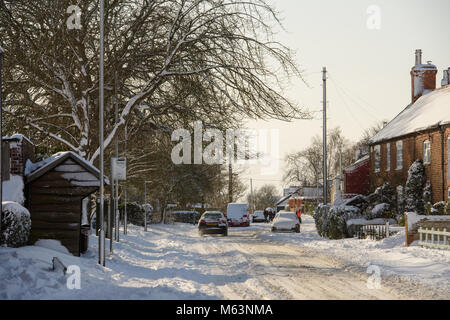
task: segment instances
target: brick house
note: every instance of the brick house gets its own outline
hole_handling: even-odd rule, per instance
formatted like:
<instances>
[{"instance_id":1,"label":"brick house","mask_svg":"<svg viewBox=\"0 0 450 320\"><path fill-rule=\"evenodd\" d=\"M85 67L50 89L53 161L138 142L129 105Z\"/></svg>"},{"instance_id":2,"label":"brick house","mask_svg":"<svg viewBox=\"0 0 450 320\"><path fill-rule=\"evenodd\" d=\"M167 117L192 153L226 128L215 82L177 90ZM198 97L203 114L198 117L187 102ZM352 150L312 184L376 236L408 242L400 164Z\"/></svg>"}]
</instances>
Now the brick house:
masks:
<instances>
[{"instance_id":1,"label":"brick house","mask_svg":"<svg viewBox=\"0 0 450 320\"><path fill-rule=\"evenodd\" d=\"M370 186L369 187L370 165L370 159L369 155L364 155L351 165L344 169L344 194L360 194L365 195L369 194Z\"/></svg>"},{"instance_id":2,"label":"brick house","mask_svg":"<svg viewBox=\"0 0 450 320\"><path fill-rule=\"evenodd\" d=\"M441 88L436 89L436 83L437 67L430 63L422 64L422 50L416 50L416 62L411 71L412 97L411 103L369 141L370 149L370 187L371 193L385 182L390 182L402 194L407 180L409 168L415 160L420 159L424 161L426 176L432 187L432 202L447 201L450 191L450 168L449 164L450 154L450 84L449 80L450 68L445 70Z\"/></svg>"}]
</instances>

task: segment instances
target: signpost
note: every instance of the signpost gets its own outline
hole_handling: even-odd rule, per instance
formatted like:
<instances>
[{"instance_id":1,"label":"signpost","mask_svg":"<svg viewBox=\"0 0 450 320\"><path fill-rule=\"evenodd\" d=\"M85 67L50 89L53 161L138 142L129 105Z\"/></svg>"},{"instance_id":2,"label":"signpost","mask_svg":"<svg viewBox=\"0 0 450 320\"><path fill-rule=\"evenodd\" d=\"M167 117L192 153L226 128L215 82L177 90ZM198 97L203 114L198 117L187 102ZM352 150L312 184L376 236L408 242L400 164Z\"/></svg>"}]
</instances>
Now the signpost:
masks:
<instances>
[{"instance_id":1,"label":"signpost","mask_svg":"<svg viewBox=\"0 0 450 320\"><path fill-rule=\"evenodd\" d=\"M125 181L126 179L126 165L127 163L126 158L122 157L117 158L113 157L115 158L111 158L112 171L113 179L116 180L121 181Z\"/></svg>"},{"instance_id":2,"label":"signpost","mask_svg":"<svg viewBox=\"0 0 450 320\"><path fill-rule=\"evenodd\" d=\"M114 204L115 210L115 239L118 243L119 239L120 215L118 204L118 195L119 181L126 181L126 158L122 157L111 157L111 163L112 179L116 189L115 192L116 192Z\"/></svg>"}]
</instances>

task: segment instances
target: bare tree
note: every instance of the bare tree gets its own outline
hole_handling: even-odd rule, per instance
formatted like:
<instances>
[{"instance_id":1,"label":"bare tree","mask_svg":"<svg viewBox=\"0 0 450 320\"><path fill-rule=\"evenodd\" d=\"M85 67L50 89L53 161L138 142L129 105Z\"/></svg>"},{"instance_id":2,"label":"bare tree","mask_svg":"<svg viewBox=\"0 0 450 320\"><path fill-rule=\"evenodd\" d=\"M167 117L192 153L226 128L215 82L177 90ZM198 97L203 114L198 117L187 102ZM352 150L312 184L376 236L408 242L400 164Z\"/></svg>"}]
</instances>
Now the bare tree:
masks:
<instances>
[{"instance_id":1,"label":"bare tree","mask_svg":"<svg viewBox=\"0 0 450 320\"><path fill-rule=\"evenodd\" d=\"M255 210L263 210L269 207L273 207L276 205L278 192L276 186L269 184L267 184L256 190L252 194L248 194L247 201L253 206Z\"/></svg>"},{"instance_id":2,"label":"bare tree","mask_svg":"<svg viewBox=\"0 0 450 320\"><path fill-rule=\"evenodd\" d=\"M298 152L288 155L285 160L286 166L284 180L287 184L292 183L300 183L314 185L323 180L323 147L322 137L317 135L313 137L310 146ZM341 168L343 169L352 163L354 151L354 145L342 135L342 130L338 127L329 131L327 135L328 137L327 153L328 179L331 179L339 173Z\"/></svg>"},{"instance_id":3,"label":"bare tree","mask_svg":"<svg viewBox=\"0 0 450 320\"><path fill-rule=\"evenodd\" d=\"M114 121L113 103L106 105L106 124L105 147L109 146L126 124L131 132L138 134L144 125L151 123L156 128L166 127L169 131L181 114L205 120L213 118L229 119L242 117L292 119L305 117L306 113L299 107L281 95L283 77L301 76L293 60L292 52L273 38L272 23L279 23L276 13L264 0L237 1L233 0L106 0L105 21L105 67L106 101L113 101L114 81L117 75L120 107L119 122ZM81 30L66 29L67 8L73 4L72 0L47 1L37 0L0 1L0 30L2 45L6 48L5 61L6 76L4 112L22 122L39 141L48 138L94 162L99 157L98 125L98 56L99 46L98 23L98 1L90 0L78 2L81 9Z\"/></svg>"}]
</instances>

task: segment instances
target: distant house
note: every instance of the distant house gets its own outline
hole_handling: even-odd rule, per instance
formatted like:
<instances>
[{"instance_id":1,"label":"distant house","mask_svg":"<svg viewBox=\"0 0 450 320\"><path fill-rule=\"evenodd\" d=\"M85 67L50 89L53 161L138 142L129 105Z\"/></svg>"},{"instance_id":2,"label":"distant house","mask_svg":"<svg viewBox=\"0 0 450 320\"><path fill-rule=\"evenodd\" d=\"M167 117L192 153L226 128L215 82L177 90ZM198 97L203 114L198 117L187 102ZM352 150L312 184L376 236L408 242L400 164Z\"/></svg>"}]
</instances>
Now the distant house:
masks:
<instances>
[{"instance_id":1,"label":"distant house","mask_svg":"<svg viewBox=\"0 0 450 320\"><path fill-rule=\"evenodd\" d=\"M369 184L370 176L370 155L365 155L349 166L344 169L343 176L344 190L344 194L351 195L360 194L365 195L369 194L370 190L370 182Z\"/></svg>"},{"instance_id":2,"label":"distant house","mask_svg":"<svg viewBox=\"0 0 450 320\"><path fill-rule=\"evenodd\" d=\"M422 50L416 50L416 62L411 71L412 97L411 103L369 141L370 147L370 190L373 191L385 182L390 182L401 193L405 185L409 168L416 159L423 159L427 179L431 184L433 202L446 201L449 196L450 168L449 164L450 154L450 86L449 78L450 68L445 70L441 88L436 89L436 81L437 67L430 63L422 64Z\"/></svg>"},{"instance_id":3,"label":"distant house","mask_svg":"<svg viewBox=\"0 0 450 320\"><path fill-rule=\"evenodd\" d=\"M304 209L306 203L312 203L316 204L324 201L323 200L323 188L322 184L317 186L313 186L291 187L284 190L284 196L280 198L276 204L276 208L277 212L284 209L288 204L293 212L299 209Z\"/></svg>"}]
</instances>

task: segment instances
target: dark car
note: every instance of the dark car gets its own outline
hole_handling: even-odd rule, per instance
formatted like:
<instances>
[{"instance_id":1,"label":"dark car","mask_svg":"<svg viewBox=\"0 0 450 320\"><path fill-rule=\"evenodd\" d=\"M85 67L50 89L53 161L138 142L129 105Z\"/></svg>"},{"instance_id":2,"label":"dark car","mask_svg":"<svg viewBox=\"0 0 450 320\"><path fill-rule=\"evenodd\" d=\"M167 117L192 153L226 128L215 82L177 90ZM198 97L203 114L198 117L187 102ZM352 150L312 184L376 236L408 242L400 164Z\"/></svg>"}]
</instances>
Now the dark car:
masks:
<instances>
[{"instance_id":1,"label":"dark car","mask_svg":"<svg viewBox=\"0 0 450 320\"><path fill-rule=\"evenodd\" d=\"M198 224L198 229L199 235L208 234L221 234L227 237L228 233L228 225L227 220L224 215L220 212L216 211L212 212L208 211L202 215Z\"/></svg>"},{"instance_id":2,"label":"dark car","mask_svg":"<svg viewBox=\"0 0 450 320\"><path fill-rule=\"evenodd\" d=\"M255 210L252 216L252 222L255 223L262 222L266 222L266 218L264 214L264 211L260 210Z\"/></svg>"}]
</instances>

